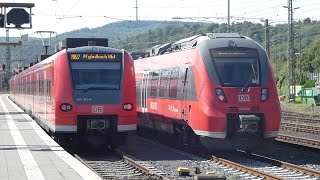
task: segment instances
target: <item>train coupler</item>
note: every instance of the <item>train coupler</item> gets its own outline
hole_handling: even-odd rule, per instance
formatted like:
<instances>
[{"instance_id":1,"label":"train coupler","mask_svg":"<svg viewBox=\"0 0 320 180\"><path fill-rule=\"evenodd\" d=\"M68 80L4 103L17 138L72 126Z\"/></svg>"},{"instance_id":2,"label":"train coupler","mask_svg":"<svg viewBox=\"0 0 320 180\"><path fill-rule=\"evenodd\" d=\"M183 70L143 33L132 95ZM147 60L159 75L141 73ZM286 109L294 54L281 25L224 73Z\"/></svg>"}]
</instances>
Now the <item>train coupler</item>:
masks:
<instances>
[{"instance_id":1,"label":"train coupler","mask_svg":"<svg viewBox=\"0 0 320 180\"><path fill-rule=\"evenodd\" d=\"M239 131L242 132L246 132L254 134L258 133L259 129L259 127L260 117L253 115L239 115L240 125L240 127Z\"/></svg>"}]
</instances>

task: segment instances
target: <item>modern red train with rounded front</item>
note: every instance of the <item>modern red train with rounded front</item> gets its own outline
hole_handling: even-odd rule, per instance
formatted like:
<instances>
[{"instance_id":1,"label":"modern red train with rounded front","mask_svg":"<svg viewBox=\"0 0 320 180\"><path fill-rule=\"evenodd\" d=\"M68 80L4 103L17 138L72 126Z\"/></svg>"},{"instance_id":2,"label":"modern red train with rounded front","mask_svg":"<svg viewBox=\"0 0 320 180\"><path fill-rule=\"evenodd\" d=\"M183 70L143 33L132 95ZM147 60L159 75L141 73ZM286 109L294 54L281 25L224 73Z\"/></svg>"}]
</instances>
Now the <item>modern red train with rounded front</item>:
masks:
<instances>
[{"instance_id":1,"label":"modern red train with rounded front","mask_svg":"<svg viewBox=\"0 0 320 180\"><path fill-rule=\"evenodd\" d=\"M184 39L177 42L155 47L148 52L150 57L134 60L136 77L138 122L138 129L150 129L177 135L183 144L195 144L199 142L209 148L251 148L259 144L271 141L277 137L281 118L281 111L271 66L265 50L255 41L246 37L242 37L235 33L212 33L204 35L199 35Z\"/></svg>"},{"instance_id":2,"label":"modern red train with rounded front","mask_svg":"<svg viewBox=\"0 0 320 180\"><path fill-rule=\"evenodd\" d=\"M136 130L136 96L134 67L132 58L125 50L121 50L95 45L64 49L32 66L11 78L10 83L10 97L26 111L30 113L44 129L60 140L68 140L81 141L95 147L99 147L102 145L108 145L117 146L124 142L128 133ZM82 40L76 39L75 44L86 39ZM92 39L87 43L95 44Z\"/></svg>"}]
</instances>

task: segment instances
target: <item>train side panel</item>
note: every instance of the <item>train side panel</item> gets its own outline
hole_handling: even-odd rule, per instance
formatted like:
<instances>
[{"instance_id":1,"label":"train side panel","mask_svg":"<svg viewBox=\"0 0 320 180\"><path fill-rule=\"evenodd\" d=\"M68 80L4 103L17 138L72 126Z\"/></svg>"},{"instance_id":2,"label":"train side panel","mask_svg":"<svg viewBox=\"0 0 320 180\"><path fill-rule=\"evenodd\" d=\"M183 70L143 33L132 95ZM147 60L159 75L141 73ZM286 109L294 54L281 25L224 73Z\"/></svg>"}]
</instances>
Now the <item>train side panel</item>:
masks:
<instances>
[{"instance_id":1,"label":"train side panel","mask_svg":"<svg viewBox=\"0 0 320 180\"><path fill-rule=\"evenodd\" d=\"M122 100L121 107L123 107L126 103L130 103L134 105L133 110L129 111L124 110L124 108L120 108L118 123L118 132L121 132L131 130L136 130L137 119L136 108L136 95L135 74L133 61L130 55L125 51L124 54L124 58L123 81Z\"/></svg>"},{"instance_id":2,"label":"train side panel","mask_svg":"<svg viewBox=\"0 0 320 180\"><path fill-rule=\"evenodd\" d=\"M50 122L50 125L54 132L61 132L75 133L77 130L77 124L75 116L76 116L77 108L73 100L72 89L73 89L72 84L70 68L68 61L67 56L65 49L61 53L59 53L54 62L54 92L52 93L53 97L53 103L54 107L55 115L54 121ZM65 103L67 103L74 107L71 111L67 112L61 112L60 106Z\"/></svg>"}]
</instances>

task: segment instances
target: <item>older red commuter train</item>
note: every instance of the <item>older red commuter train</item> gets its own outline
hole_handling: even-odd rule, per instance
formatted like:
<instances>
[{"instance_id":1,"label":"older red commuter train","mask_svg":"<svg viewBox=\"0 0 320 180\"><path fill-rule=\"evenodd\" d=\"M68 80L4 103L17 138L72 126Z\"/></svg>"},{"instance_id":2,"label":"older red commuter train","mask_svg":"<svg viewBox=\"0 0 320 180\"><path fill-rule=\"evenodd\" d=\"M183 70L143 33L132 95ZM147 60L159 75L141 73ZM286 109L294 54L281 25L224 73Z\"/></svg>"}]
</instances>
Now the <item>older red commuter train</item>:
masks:
<instances>
[{"instance_id":1,"label":"older red commuter train","mask_svg":"<svg viewBox=\"0 0 320 180\"><path fill-rule=\"evenodd\" d=\"M204 35L199 35L184 39L174 43L169 43L162 46L156 46L148 52L150 57L134 60L136 77L138 122L138 130L145 129L177 135L182 144L199 144L209 148L242 148L249 149L261 144L267 144L277 137L281 116L281 111L271 66L265 50L255 41L246 37L242 37L236 33L209 33Z\"/></svg>"},{"instance_id":2,"label":"older red commuter train","mask_svg":"<svg viewBox=\"0 0 320 180\"><path fill-rule=\"evenodd\" d=\"M107 47L108 42L107 39L83 38L68 38L60 43L60 48L62 50L17 74L10 79L10 97L26 111L35 118L38 123L48 132L62 142L68 142L72 141L76 143L80 142L95 147L101 147L101 145L110 145L114 147L122 144L125 140L129 131L136 131L136 96L134 67L132 57L124 50L120 50Z\"/></svg>"}]
</instances>

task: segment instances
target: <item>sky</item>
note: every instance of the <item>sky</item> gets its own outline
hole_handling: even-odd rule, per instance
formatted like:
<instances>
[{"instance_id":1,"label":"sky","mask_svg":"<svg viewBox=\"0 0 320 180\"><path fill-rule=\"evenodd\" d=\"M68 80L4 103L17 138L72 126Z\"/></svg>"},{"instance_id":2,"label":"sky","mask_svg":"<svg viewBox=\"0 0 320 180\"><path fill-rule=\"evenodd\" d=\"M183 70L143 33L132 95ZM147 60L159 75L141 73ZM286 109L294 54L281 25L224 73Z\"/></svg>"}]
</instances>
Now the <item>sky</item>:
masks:
<instances>
[{"instance_id":1,"label":"sky","mask_svg":"<svg viewBox=\"0 0 320 180\"><path fill-rule=\"evenodd\" d=\"M27 34L31 37L39 37L40 34L36 31L53 31L58 34L87 27L94 28L102 26L106 24L123 20L136 20L136 1L138 6L138 20L174 20L181 19L185 21L192 21L222 23L227 23L228 9L228 0L135 0L4 0L3 3L33 3L36 5L32 9L32 29L26 29L22 30L10 29L10 37L15 37ZM287 6L287 0L230 0L230 22L252 21L262 23L261 19L269 19L269 24L287 23L288 15L288 9L282 6ZM294 20L302 20L308 17L314 20L320 20L320 0L293 0L294 16ZM5 29L0 29L0 36L5 36ZM45 33L41 36L49 36L49 33Z\"/></svg>"}]
</instances>

